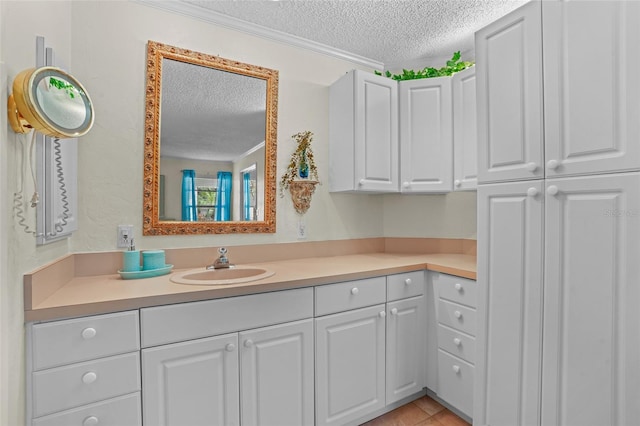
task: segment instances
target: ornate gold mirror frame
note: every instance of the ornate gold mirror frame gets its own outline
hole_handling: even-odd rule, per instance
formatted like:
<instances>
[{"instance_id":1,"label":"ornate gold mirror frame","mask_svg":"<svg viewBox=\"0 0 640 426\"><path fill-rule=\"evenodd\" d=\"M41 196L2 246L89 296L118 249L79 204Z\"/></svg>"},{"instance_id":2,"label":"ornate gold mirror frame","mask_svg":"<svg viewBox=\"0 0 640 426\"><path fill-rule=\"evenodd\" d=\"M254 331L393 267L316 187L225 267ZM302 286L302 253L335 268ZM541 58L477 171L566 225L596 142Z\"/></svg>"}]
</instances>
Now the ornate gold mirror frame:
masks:
<instances>
[{"instance_id":1,"label":"ornate gold mirror frame","mask_svg":"<svg viewBox=\"0 0 640 426\"><path fill-rule=\"evenodd\" d=\"M178 235L244 233L274 233L276 229L276 205L277 127L278 71L192 51L155 42L149 40L147 48L146 105L144 153L143 208L143 235ZM162 68L164 58L265 80L266 84L266 112L264 186L264 221L160 221L160 135L162 80Z\"/></svg>"}]
</instances>

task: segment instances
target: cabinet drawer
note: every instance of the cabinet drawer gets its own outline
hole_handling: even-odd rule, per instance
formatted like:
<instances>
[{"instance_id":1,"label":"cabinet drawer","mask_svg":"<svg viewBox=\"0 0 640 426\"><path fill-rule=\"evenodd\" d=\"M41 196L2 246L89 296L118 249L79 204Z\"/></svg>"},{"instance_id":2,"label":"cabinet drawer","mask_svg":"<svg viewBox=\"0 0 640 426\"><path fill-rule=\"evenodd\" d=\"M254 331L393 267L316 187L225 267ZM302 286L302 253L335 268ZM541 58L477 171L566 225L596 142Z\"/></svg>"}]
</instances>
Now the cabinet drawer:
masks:
<instances>
[{"instance_id":1,"label":"cabinet drawer","mask_svg":"<svg viewBox=\"0 0 640 426\"><path fill-rule=\"evenodd\" d=\"M438 396L442 399L468 416L472 417L473 407L474 367L474 366L439 349L438 358Z\"/></svg>"},{"instance_id":2,"label":"cabinet drawer","mask_svg":"<svg viewBox=\"0 0 640 426\"><path fill-rule=\"evenodd\" d=\"M135 351L139 349L139 324L137 311L126 312L88 317L32 325L33 365L33 370L38 370L119 354Z\"/></svg>"},{"instance_id":3,"label":"cabinet drawer","mask_svg":"<svg viewBox=\"0 0 640 426\"><path fill-rule=\"evenodd\" d=\"M313 288L308 288L298 289L196 302L141 309L142 347L148 347L212 336L313 317Z\"/></svg>"},{"instance_id":4,"label":"cabinet drawer","mask_svg":"<svg viewBox=\"0 0 640 426\"><path fill-rule=\"evenodd\" d=\"M475 337L476 323L476 313L475 309L470 308L460 305L440 299L438 303L438 322L471 335Z\"/></svg>"},{"instance_id":5,"label":"cabinet drawer","mask_svg":"<svg viewBox=\"0 0 640 426\"><path fill-rule=\"evenodd\" d=\"M433 278L435 283L437 283L438 296L441 298L474 308L477 306L476 285L476 281L450 275L442 274L436 274Z\"/></svg>"},{"instance_id":6,"label":"cabinet drawer","mask_svg":"<svg viewBox=\"0 0 640 426\"><path fill-rule=\"evenodd\" d=\"M321 286L315 288L315 315L320 316L363 307L384 303L386 299L386 277L376 277L372 278Z\"/></svg>"},{"instance_id":7,"label":"cabinet drawer","mask_svg":"<svg viewBox=\"0 0 640 426\"><path fill-rule=\"evenodd\" d=\"M450 353L471 363L475 363L475 338L443 325L439 323L438 330L438 346L442 349Z\"/></svg>"},{"instance_id":8,"label":"cabinet drawer","mask_svg":"<svg viewBox=\"0 0 640 426\"><path fill-rule=\"evenodd\" d=\"M417 271L387 276L387 301L392 301L421 295L424 293L425 275L425 270Z\"/></svg>"},{"instance_id":9,"label":"cabinet drawer","mask_svg":"<svg viewBox=\"0 0 640 426\"><path fill-rule=\"evenodd\" d=\"M99 401L135 392L140 390L140 371L139 354L137 352L117 356L40 371L33 374L33 415L37 417Z\"/></svg>"},{"instance_id":10,"label":"cabinet drawer","mask_svg":"<svg viewBox=\"0 0 640 426\"><path fill-rule=\"evenodd\" d=\"M88 405L32 420L32 426L87 426L91 425L110 426L139 426L142 424L141 417L141 407L140 392Z\"/></svg>"}]
</instances>

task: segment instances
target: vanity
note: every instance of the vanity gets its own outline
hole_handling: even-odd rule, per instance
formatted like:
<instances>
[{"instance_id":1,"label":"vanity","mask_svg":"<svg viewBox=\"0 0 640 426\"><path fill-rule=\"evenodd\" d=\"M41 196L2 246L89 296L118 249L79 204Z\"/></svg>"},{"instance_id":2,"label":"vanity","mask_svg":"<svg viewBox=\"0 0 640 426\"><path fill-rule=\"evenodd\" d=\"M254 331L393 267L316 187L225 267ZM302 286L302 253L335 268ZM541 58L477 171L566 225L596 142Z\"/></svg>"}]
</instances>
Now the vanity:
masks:
<instances>
[{"instance_id":1,"label":"vanity","mask_svg":"<svg viewBox=\"0 0 640 426\"><path fill-rule=\"evenodd\" d=\"M26 303L25 317L27 322L27 375L28 425L186 425L190 424L251 425L261 424L320 425L360 424L425 394L426 386L439 395L438 387L451 394L449 406L470 417L466 400L456 399L469 385L468 358L455 344L437 340L447 311L439 307L455 293L470 297L475 276L475 256L464 254L418 254L377 252L251 263L274 272L270 278L222 287L173 284L168 276L122 281L117 274L77 276L61 280L56 290L40 302L42 287L57 279L71 263L77 274L84 269L82 255L72 255L25 276ZM466 352L471 349L469 325L473 319L466 310L461 321L451 310L451 320L460 322ZM449 364L442 375L437 364L443 356L463 370L457 375ZM449 323L446 331L453 333L457 324ZM176 275L189 267L175 269ZM446 340L460 338L451 334Z\"/></svg>"}]
</instances>

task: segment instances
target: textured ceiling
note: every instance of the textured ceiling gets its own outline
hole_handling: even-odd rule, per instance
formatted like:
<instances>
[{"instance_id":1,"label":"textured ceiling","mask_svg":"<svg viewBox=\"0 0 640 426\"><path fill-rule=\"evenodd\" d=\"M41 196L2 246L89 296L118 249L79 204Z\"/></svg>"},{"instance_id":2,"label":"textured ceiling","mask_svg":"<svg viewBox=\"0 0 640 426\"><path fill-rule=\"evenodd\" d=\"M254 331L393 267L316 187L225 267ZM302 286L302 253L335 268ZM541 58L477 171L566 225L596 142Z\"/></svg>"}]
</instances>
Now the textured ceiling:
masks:
<instances>
[{"instance_id":1,"label":"textured ceiling","mask_svg":"<svg viewBox=\"0 0 640 426\"><path fill-rule=\"evenodd\" d=\"M406 67L425 59L446 57L459 50L463 52L473 50L473 34L477 30L523 4L526 0L311 0L260 1L253 0L181 0L190 4L317 42L384 63L386 67L392 69Z\"/></svg>"},{"instance_id":2,"label":"textured ceiling","mask_svg":"<svg viewBox=\"0 0 640 426\"><path fill-rule=\"evenodd\" d=\"M262 27L302 38L384 64L386 69L419 68L426 66L442 66L454 51L468 52L462 59L469 60L473 54L474 32L525 3L526 0L230 0L182 0L170 3L188 6L190 15L221 14ZM264 140L265 82L260 80L171 61L163 66L163 94L161 132L161 155L206 160L230 161ZM166 2L145 2L150 5L160 5ZM230 80L243 80L240 86ZM229 92L228 87L237 87Z\"/></svg>"}]
</instances>

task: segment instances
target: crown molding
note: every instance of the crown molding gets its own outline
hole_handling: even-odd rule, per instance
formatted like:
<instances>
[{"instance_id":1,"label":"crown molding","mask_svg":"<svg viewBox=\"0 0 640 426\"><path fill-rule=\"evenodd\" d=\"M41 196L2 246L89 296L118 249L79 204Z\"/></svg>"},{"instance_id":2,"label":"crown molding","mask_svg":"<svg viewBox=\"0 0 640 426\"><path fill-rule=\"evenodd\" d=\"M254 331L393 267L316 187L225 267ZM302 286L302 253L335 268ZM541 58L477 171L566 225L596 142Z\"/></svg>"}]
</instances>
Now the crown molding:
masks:
<instances>
[{"instance_id":1,"label":"crown molding","mask_svg":"<svg viewBox=\"0 0 640 426\"><path fill-rule=\"evenodd\" d=\"M371 59L349 52L280 31L272 29L213 11L188 3L177 1L133 0L133 2L153 7L231 29L239 31L255 36L323 54L370 68L382 70L385 66L382 62Z\"/></svg>"}]
</instances>

